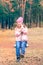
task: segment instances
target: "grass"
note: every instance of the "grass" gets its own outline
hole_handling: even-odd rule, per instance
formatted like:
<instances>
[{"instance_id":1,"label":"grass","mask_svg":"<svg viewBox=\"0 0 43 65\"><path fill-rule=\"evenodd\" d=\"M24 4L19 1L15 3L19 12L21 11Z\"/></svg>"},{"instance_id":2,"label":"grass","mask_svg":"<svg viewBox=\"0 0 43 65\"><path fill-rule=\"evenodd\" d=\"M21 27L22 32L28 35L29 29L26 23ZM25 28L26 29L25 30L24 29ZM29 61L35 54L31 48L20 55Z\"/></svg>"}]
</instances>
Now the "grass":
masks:
<instances>
[{"instance_id":1,"label":"grass","mask_svg":"<svg viewBox=\"0 0 43 65\"><path fill-rule=\"evenodd\" d=\"M28 40L29 46L26 50L25 58L20 60L22 61L19 63L16 62L16 55L15 48L13 46L15 42L14 31L15 30L3 30L5 31L0 30L0 65L43 65L43 28L29 28L28 33Z\"/></svg>"}]
</instances>

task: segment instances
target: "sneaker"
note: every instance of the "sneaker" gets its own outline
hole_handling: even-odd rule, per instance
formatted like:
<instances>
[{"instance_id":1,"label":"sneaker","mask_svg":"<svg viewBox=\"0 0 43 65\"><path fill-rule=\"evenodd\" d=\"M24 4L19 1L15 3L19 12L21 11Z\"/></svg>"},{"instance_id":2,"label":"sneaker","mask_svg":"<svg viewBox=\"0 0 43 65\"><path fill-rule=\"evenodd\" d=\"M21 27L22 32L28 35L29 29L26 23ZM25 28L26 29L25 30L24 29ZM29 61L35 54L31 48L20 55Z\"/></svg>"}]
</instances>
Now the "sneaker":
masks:
<instances>
[{"instance_id":1,"label":"sneaker","mask_svg":"<svg viewBox=\"0 0 43 65\"><path fill-rule=\"evenodd\" d=\"M20 58L24 58L24 55L20 55Z\"/></svg>"},{"instance_id":2,"label":"sneaker","mask_svg":"<svg viewBox=\"0 0 43 65\"><path fill-rule=\"evenodd\" d=\"M21 61L20 60L20 57L17 57L17 62Z\"/></svg>"}]
</instances>

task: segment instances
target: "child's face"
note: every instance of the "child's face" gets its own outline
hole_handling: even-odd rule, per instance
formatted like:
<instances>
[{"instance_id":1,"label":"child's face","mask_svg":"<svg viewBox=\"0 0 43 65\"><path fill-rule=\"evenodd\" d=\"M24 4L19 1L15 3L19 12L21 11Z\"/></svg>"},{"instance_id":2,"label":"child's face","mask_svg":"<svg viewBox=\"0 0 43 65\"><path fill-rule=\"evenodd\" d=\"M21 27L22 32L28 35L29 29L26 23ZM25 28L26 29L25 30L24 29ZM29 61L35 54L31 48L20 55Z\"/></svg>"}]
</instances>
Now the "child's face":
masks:
<instances>
[{"instance_id":1,"label":"child's face","mask_svg":"<svg viewBox=\"0 0 43 65\"><path fill-rule=\"evenodd\" d=\"M17 23L17 27L20 28L21 27L21 23Z\"/></svg>"}]
</instances>

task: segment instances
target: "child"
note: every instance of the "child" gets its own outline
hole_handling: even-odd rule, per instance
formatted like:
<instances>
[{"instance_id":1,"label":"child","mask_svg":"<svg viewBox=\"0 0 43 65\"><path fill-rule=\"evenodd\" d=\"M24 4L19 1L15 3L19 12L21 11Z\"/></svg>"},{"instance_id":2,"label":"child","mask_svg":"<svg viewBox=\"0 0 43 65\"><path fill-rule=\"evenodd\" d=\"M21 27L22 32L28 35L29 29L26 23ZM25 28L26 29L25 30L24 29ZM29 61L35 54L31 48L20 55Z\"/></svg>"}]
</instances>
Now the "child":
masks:
<instances>
[{"instance_id":1,"label":"child","mask_svg":"<svg viewBox=\"0 0 43 65\"><path fill-rule=\"evenodd\" d=\"M25 50L27 42L27 28L23 23L23 18L21 17L19 17L16 22L17 22L17 25L15 29L15 33L16 43L16 53L17 61L20 61L20 57L23 58L25 53ZM20 53L20 51L21 51L21 52Z\"/></svg>"},{"instance_id":2,"label":"child","mask_svg":"<svg viewBox=\"0 0 43 65\"><path fill-rule=\"evenodd\" d=\"M21 25L23 22L23 18L21 17L19 17L16 22L16 24L17 24L15 28L15 32L16 44L16 55L17 61L20 61L20 53L21 41Z\"/></svg>"}]
</instances>

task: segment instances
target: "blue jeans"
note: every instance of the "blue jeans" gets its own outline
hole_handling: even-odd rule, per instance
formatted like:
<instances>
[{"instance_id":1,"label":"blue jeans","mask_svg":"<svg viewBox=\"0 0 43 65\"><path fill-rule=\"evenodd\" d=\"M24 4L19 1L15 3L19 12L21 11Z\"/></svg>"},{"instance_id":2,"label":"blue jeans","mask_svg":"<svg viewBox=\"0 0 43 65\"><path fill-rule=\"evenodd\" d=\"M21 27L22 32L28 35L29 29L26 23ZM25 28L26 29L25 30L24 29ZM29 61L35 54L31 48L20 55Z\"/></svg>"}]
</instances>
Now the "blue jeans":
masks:
<instances>
[{"instance_id":1,"label":"blue jeans","mask_svg":"<svg viewBox=\"0 0 43 65\"><path fill-rule=\"evenodd\" d=\"M25 54L26 43L28 42L24 41L20 42L22 41L16 41L16 56L19 57L20 57L20 54Z\"/></svg>"}]
</instances>

